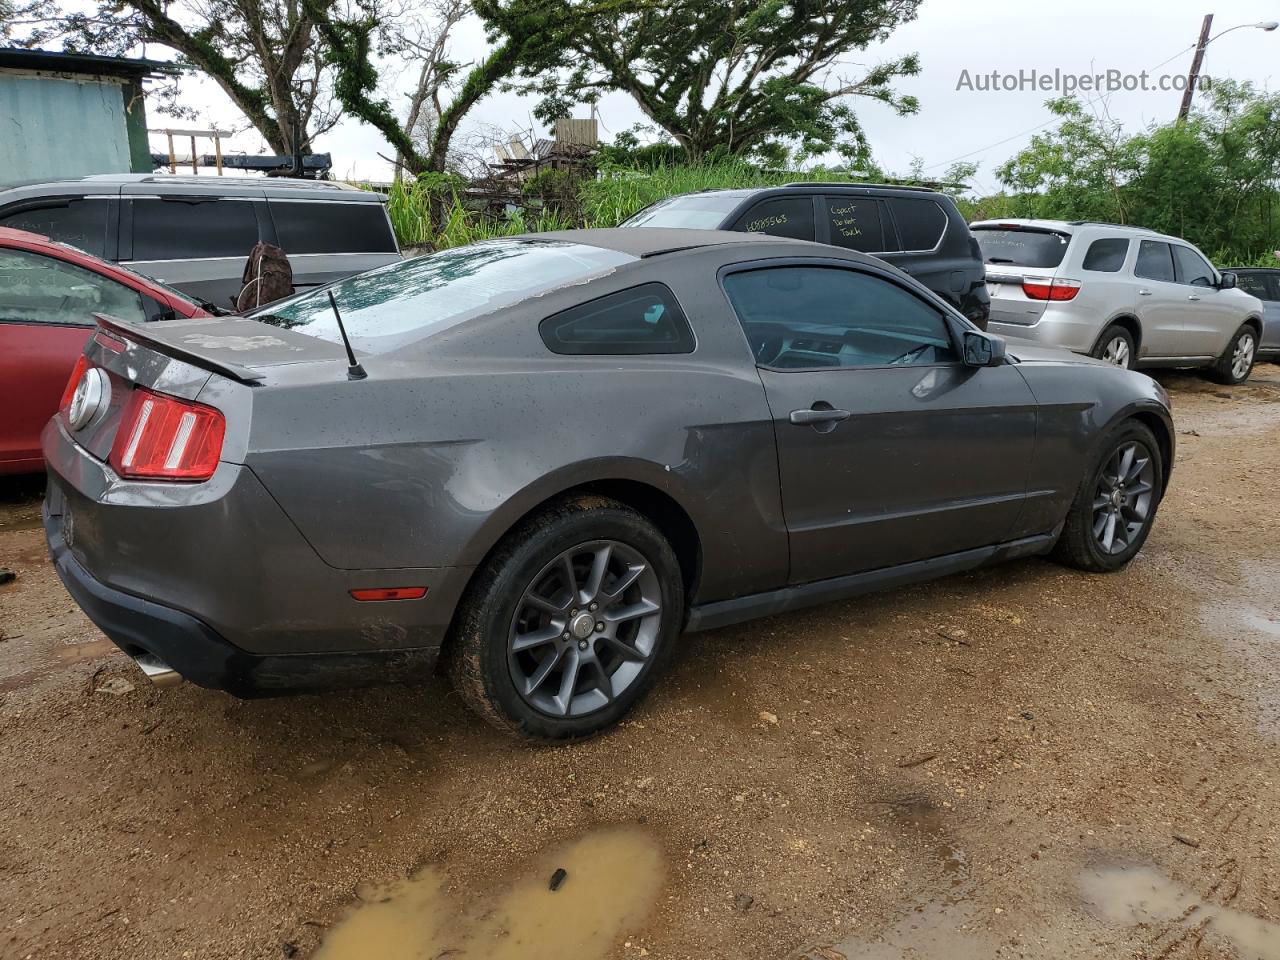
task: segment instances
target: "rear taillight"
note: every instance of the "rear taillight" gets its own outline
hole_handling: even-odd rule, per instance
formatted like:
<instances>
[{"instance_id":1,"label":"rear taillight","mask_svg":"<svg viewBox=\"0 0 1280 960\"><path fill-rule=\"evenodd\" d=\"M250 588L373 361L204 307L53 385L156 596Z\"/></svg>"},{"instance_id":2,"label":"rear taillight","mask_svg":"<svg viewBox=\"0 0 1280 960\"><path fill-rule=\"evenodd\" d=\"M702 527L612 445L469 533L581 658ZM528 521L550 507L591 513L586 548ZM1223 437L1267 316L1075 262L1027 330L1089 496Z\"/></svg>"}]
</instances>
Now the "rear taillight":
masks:
<instances>
[{"instance_id":1,"label":"rear taillight","mask_svg":"<svg viewBox=\"0 0 1280 960\"><path fill-rule=\"evenodd\" d=\"M1067 301L1074 299L1081 289L1081 282L1076 280L1053 278L1055 279L1041 279L1025 277L1022 284L1024 293L1030 300Z\"/></svg>"},{"instance_id":2,"label":"rear taillight","mask_svg":"<svg viewBox=\"0 0 1280 960\"><path fill-rule=\"evenodd\" d=\"M88 356L81 354L77 360L66 385L58 408L65 416L67 414L77 386L89 364Z\"/></svg>"},{"instance_id":3,"label":"rear taillight","mask_svg":"<svg viewBox=\"0 0 1280 960\"><path fill-rule=\"evenodd\" d=\"M110 455L110 463L120 476L130 478L197 482L209 479L216 470L221 452L225 429L225 418L218 409L136 387L127 403Z\"/></svg>"}]
</instances>

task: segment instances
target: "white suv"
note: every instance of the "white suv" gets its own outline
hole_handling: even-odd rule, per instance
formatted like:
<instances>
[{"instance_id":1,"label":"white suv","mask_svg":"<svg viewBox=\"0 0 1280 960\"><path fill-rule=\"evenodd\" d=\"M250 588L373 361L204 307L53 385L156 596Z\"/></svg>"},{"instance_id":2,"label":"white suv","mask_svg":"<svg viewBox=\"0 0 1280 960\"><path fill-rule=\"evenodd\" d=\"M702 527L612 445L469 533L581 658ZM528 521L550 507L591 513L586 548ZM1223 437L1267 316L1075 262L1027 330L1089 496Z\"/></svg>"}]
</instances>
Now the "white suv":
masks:
<instances>
[{"instance_id":1,"label":"white suv","mask_svg":"<svg viewBox=\"0 0 1280 960\"><path fill-rule=\"evenodd\" d=\"M1250 376L1261 337L1263 303L1237 287L1235 274L1218 272L1198 250L1186 241L1137 227L1090 222L1015 219L977 222L970 227L982 251L991 303L989 331L1005 336L1024 338L1094 356L1125 367L1207 367L1220 383L1242 383Z\"/></svg>"}]
</instances>

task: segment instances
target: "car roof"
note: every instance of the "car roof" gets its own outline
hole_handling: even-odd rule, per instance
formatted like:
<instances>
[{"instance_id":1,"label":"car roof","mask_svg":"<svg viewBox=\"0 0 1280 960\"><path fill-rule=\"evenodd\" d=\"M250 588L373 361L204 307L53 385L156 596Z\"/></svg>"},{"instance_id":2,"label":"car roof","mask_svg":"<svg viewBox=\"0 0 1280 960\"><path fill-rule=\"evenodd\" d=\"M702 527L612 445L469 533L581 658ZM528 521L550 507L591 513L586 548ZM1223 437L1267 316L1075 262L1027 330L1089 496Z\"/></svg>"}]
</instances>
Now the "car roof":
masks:
<instances>
[{"instance_id":1,"label":"car roof","mask_svg":"<svg viewBox=\"0 0 1280 960\"><path fill-rule=\"evenodd\" d=\"M1224 267L1223 270L1239 273L1280 273L1280 267L1268 267L1250 266L1248 267Z\"/></svg>"},{"instance_id":2,"label":"car roof","mask_svg":"<svg viewBox=\"0 0 1280 960\"><path fill-rule=\"evenodd\" d=\"M137 174L96 174L75 178L0 184L0 203L11 193L22 198L39 197L44 193L55 195L74 193L88 193L114 196L128 186L130 193L154 188L157 193L170 189L176 192L220 193L231 196L246 195L279 199L300 196L310 199L328 199L349 202L386 202L386 195L339 181L324 181L278 177L243 177L201 176L161 173L141 173Z\"/></svg>"},{"instance_id":3,"label":"car roof","mask_svg":"<svg viewBox=\"0 0 1280 960\"><path fill-rule=\"evenodd\" d=\"M729 244L793 244L799 247L826 247L809 241L766 235L729 231L680 228L646 228L641 230L626 228L589 228L587 229L556 231L524 235L530 238L553 239L603 248L642 258L683 250Z\"/></svg>"},{"instance_id":4,"label":"car roof","mask_svg":"<svg viewBox=\"0 0 1280 960\"><path fill-rule=\"evenodd\" d=\"M1096 228L1111 233L1127 234L1131 236L1190 244L1185 239L1163 234L1152 229L1134 225L1115 224L1097 221L1077 220L1073 221L1027 218L1000 218L975 221L970 224L970 229L992 229L1008 225L1061 232L1071 234L1086 229Z\"/></svg>"}]
</instances>

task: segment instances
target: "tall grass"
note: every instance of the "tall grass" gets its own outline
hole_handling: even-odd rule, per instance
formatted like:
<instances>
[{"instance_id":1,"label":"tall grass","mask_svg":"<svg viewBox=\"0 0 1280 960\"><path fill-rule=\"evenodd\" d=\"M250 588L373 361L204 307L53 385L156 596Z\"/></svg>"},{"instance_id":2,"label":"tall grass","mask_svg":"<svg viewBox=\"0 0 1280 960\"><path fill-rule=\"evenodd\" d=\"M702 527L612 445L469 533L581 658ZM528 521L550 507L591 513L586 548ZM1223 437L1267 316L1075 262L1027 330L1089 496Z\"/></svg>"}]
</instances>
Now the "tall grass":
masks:
<instances>
[{"instance_id":1,"label":"tall grass","mask_svg":"<svg viewBox=\"0 0 1280 960\"><path fill-rule=\"evenodd\" d=\"M574 214L545 211L537 213L514 212L498 219L467 207L453 188L441 189L414 182L393 184L389 192L388 212L401 246L441 248L460 245L491 237L581 227L612 227L652 203L673 195L708 189L768 187L799 180L846 180L848 175L819 170L806 173L766 171L745 162L730 160L713 164L661 166L642 170L614 167L604 168L596 179L582 180L578 197L578 211ZM444 206L439 229L433 229L429 212L433 201Z\"/></svg>"}]
</instances>

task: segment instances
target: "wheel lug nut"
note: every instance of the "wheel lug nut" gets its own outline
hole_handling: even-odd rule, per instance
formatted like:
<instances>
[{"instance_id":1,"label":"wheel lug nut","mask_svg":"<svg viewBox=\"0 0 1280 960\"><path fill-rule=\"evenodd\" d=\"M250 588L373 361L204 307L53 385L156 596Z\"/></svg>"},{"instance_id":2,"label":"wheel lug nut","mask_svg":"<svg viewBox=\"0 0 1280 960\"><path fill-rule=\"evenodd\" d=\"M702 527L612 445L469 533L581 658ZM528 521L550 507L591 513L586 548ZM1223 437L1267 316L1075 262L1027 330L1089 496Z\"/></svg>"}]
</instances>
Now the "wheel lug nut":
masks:
<instances>
[{"instance_id":1,"label":"wheel lug nut","mask_svg":"<svg viewBox=\"0 0 1280 960\"><path fill-rule=\"evenodd\" d=\"M603 632L605 629L605 623L602 621L598 621L595 626L595 629L599 632Z\"/></svg>"},{"instance_id":2,"label":"wheel lug nut","mask_svg":"<svg viewBox=\"0 0 1280 960\"><path fill-rule=\"evenodd\" d=\"M586 651L588 648L588 642L585 640L579 640L578 646L581 651Z\"/></svg>"},{"instance_id":3,"label":"wheel lug nut","mask_svg":"<svg viewBox=\"0 0 1280 960\"><path fill-rule=\"evenodd\" d=\"M575 608L570 610L570 617L576 617L579 611Z\"/></svg>"},{"instance_id":4,"label":"wheel lug nut","mask_svg":"<svg viewBox=\"0 0 1280 960\"><path fill-rule=\"evenodd\" d=\"M567 640L571 639L571 634L567 631L562 634L563 639L567 641Z\"/></svg>"}]
</instances>

